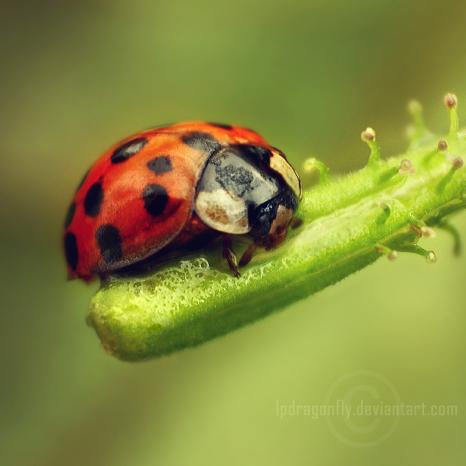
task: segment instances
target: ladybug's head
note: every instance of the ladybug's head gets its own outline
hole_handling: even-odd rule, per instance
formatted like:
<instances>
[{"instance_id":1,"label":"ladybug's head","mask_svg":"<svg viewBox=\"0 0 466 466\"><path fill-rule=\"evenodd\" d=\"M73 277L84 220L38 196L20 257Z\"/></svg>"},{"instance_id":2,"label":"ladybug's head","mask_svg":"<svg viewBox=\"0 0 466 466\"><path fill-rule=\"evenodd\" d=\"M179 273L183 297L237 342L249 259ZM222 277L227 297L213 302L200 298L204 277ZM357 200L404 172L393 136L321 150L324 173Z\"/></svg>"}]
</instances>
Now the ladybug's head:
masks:
<instances>
[{"instance_id":1,"label":"ladybug's head","mask_svg":"<svg viewBox=\"0 0 466 466\"><path fill-rule=\"evenodd\" d=\"M298 197L290 190L285 187L278 195L271 199L256 207L251 207L249 216L251 227L251 235L256 239L264 239L267 246L273 247L275 243L280 243L285 237L289 225L296 211L298 204Z\"/></svg>"},{"instance_id":2,"label":"ladybug's head","mask_svg":"<svg viewBox=\"0 0 466 466\"><path fill-rule=\"evenodd\" d=\"M217 231L233 234L251 234L256 240L278 238L284 237L288 226L297 208L301 194L300 178L281 152L276 148L248 145L233 145L222 149L211 156L197 187L197 193L195 203L195 211L204 223Z\"/></svg>"}]
</instances>

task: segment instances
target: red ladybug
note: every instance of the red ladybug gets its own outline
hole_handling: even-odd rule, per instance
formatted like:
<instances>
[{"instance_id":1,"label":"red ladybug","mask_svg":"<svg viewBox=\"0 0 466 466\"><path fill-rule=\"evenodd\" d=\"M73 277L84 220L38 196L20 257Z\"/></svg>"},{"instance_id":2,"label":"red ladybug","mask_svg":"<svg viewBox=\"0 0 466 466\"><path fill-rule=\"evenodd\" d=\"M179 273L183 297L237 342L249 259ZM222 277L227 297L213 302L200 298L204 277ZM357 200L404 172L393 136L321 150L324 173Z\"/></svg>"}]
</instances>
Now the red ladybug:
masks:
<instances>
[{"instance_id":1,"label":"red ladybug","mask_svg":"<svg viewBox=\"0 0 466 466\"><path fill-rule=\"evenodd\" d=\"M123 140L104 153L93 165L81 182L68 209L65 222L64 249L70 277L90 280L96 275L105 276L142 262L163 250L180 247L208 232L214 232L223 235L223 253L234 275L239 275L236 258L231 248L231 235L249 235L254 241L239 260L239 266L249 262L256 247L273 248L283 241L298 205L301 194L300 179L281 151L271 146L258 134L250 129L222 124L198 122L185 122L140 132Z\"/></svg>"}]
</instances>

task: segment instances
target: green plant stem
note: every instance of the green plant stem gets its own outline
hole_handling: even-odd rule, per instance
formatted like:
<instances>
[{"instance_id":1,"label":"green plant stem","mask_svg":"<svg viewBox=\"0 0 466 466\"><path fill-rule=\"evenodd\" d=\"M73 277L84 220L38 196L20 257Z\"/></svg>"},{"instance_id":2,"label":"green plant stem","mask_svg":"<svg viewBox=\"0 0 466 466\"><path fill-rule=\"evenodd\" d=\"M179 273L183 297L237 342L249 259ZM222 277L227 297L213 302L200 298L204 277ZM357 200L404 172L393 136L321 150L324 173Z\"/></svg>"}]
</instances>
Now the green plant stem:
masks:
<instances>
[{"instance_id":1,"label":"green plant stem","mask_svg":"<svg viewBox=\"0 0 466 466\"><path fill-rule=\"evenodd\" d=\"M399 156L367 166L360 171L330 180L304 193L298 214L304 223L290 234L284 245L275 250L258 254L238 279L231 276L222 261L219 247L210 248L165 264L149 276L126 279L114 279L104 284L91 301L88 321L95 329L107 351L123 360L142 360L198 344L260 318L295 301L318 291L369 265L384 254L383 248L415 252L424 249L415 247L418 237L410 226L422 224L436 225L442 223L446 215L465 207L466 177L464 168L453 167L450 155L436 151L436 140L432 139ZM412 163L415 173L399 173L400 162L408 158ZM466 138L459 137L456 156L466 156ZM238 243L235 247L239 249L245 245Z\"/></svg>"}]
</instances>

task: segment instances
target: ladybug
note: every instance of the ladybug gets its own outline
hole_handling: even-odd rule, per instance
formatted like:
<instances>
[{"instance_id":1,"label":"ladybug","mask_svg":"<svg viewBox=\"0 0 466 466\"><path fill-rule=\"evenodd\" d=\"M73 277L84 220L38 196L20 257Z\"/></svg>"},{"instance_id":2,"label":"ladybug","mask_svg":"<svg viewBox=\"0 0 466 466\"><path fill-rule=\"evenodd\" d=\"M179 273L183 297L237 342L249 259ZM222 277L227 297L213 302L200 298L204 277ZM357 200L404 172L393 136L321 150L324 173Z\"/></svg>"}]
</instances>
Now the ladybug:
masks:
<instances>
[{"instance_id":1,"label":"ladybug","mask_svg":"<svg viewBox=\"0 0 466 466\"><path fill-rule=\"evenodd\" d=\"M278 246L285 238L301 198L301 182L296 172L279 149L269 145L262 136L250 129L223 124L199 122L184 122L143 131L126 138L107 150L93 165L81 181L66 214L64 238L64 250L70 278L79 278L88 281L96 276L105 277L153 258L157 259L162 251L182 248L207 233L223 236L223 255L234 275L239 276L238 267L245 265L250 261L257 247L268 249ZM253 240L238 262L232 249L232 235L247 235Z\"/></svg>"}]
</instances>

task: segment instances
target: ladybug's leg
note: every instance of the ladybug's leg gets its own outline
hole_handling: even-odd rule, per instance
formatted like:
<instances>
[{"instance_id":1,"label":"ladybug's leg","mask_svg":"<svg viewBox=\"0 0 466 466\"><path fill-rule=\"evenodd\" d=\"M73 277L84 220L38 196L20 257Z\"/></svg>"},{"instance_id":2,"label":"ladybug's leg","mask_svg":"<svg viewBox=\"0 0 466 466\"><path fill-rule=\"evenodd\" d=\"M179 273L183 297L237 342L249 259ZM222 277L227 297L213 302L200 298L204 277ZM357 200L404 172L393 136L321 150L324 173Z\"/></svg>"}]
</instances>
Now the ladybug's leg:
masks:
<instances>
[{"instance_id":1,"label":"ladybug's leg","mask_svg":"<svg viewBox=\"0 0 466 466\"><path fill-rule=\"evenodd\" d=\"M242 267L247 265L251 260L255 252L259 246L256 242L252 243L251 243L242 255L239 262L239 266Z\"/></svg>"},{"instance_id":2,"label":"ladybug's leg","mask_svg":"<svg viewBox=\"0 0 466 466\"><path fill-rule=\"evenodd\" d=\"M293 218L290 223L290 228L295 229L299 227L303 224L303 220L302 219L297 217L293 217Z\"/></svg>"},{"instance_id":3,"label":"ladybug's leg","mask_svg":"<svg viewBox=\"0 0 466 466\"><path fill-rule=\"evenodd\" d=\"M223 257L225 258L232 273L236 277L240 277L240 273L238 269L238 264L236 256L232 248L232 241L230 235L223 235Z\"/></svg>"},{"instance_id":4,"label":"ladybug's leg","mask_svg":"<svg viewBox=\"0 0 466 466\"><path fill-rule=\"evenodd\" d=\"M274 233L270 234L263 238L251 243L242 255L239 261L239 266L242 267L248 264L252 259L256 251L259 247L263 247L266 251L277 247L286 239L287 229L284 227L278 227ZM293 229L297 228L302 225L303 222L300 218L294 217L293 218L288 226Z\"/></svg>"}]
</instances>

